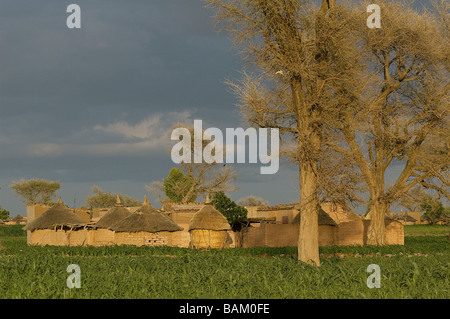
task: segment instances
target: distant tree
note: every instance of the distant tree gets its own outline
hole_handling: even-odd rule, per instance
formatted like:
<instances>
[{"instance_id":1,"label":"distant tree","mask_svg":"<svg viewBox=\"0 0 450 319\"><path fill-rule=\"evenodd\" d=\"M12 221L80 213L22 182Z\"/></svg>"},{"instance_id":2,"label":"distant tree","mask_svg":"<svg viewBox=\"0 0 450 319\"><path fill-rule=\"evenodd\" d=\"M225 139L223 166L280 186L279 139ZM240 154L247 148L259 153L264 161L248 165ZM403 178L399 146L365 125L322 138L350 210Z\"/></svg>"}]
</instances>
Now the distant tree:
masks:
<instances>
[{"instance_id":1,"label":"distant tree","mask_svg":"<svg viewBox=\"0 0 450 319\"><path fill-rule=\"evenodd\" d=\"M421 206L423 202L423 199L428 195L430 195L426 192L425 188L416 186L407 192L406 192L400 197L396 203L404 207L410 211L421 211Z\"/></svg>"},{"instance_id":2,"label":"distant tree","mask_svg":"<svg viewBox=\"0 0 450 319\"><path fill-rule=\"evenodd\" d=\"M118 195L121 201L124 206L140 206L143 202L126 195L120 194L111 193L103 191L100 187L94 185L91 189L94 195L87 196L86 201L87 205L92 208L109 208L114 206L116 202L117 196Z\"/></svg>"},{"instance_id":3,"label":"distant tree","mask_svg":"<svg viewBox=\"0 0 450 319\"><path fill-rule=\"evenodd\" d=\"M430 222L432 224L434 224L442 218L445 217L450 217L449 213L449 209L443 206L442 202L436 199L431 196L425 196L421 205L421 208L423 212L422 218Z\"/></svg>"},{"instance_id":4,"label":"distant tree","mask_svg":"<svg viewBox=\"0 0 450 319\"><path fill-rule=\"evenodd\" d=\"M50 181L43 179L32 179L28 180L23 179L13 182L9 187L14 190L16 194L23 198L23 202L26 204L45 204L53 199L57 190L61 187L60 183L56 181Z\"/></svg>"},{"instance_id":5,"label":"distant tree","mask_svg":"<svg viewBox=\"0 0 450 319\"><path fill-rule=\"evenodd\" d=\"M217 192L213 197L211 201L215 208L220 212L226 217L228 222L234 231L240 229L240 224L246 220L248 211L243 207L238 205L224 194L224 192Z\"/></svg>"},{"instance_id":6,"label":"distant tree","mask_svg":"<svg viewBox=\"0 0 450 319\"><path fill-rule=\"evenodd\" d=\"M165 194L169 200L174 202L181 203L187 194L190 190L193 184L193 180L192 177L186 175L177 168L172 168L167 178L163 179L163 186ZM186 198L188 202L192 202L196 200L197 196L197 191L196 193L195 189L190 198Z\"/></svg>"},{"instance_id":7,"label":"distant tree","mask_svg":"<svg viewBox=\"0 0 450 319\"><path fill-rule=\"evenodd\" d=\"M12 217L12 221L16 223L16 224L20 224L21 220L22 222L23 217L19 214L13 218Z\"/></svg>"},{"instance_id":8,"label":"distant tree","mask_svg":"<svg viewBox=\"0 0 450 319\"><path fill-rule=\"evenodd\" d=\"M257 197L253 195L252 195L247 196L247 197L239 199L236 203L241 206L268 206L269 204L269 202L260 197Z\"/></svg>"},{"instance_id":9,"label":"distant tree","mask_svg":"<svg viewBox=\"0 0 450 319\"><path fill-rule=\"evenodd\" d=\"M160 181L154 181L148 185L145 185L146 190L154 195L158 198L161 203L168 201L178 203L182 203L190 189L193 183L192 178L186 175L177 168L173 168L169 173L168 177ZM194 202L197 198L197 192L194 192L189 199L188 197L186 202Z\"/></svg>"},{"instance_id":10,"label":"distant tree","mask_svg":"<svg viewBox=\"0 0 450 319\"><path fill-rule=\"evenodd\" d=\"M6 210L0 206L0 220L5 220L9 218L10 212Z\"/></svg>"},{"instance_id":11,"label":"distant tree","mask_svg":"<svg viewBox=\"0 0 450 319\"><path fill-rule=\"evenodd\" d=\"M182 129L189 132L191 151L189 163L182 161L179 165L180 171L189 177L192 181L191 187L188 190L181 202L187 203L194 194L206 196L208 194L212 195L218 192L226 192L233 191L236 189L233 183L237 178L236 172L231 165L225 165L214 160L211 162L203 161L200 163L195 163L195 156L198 155L198 150L194 147L196 143L195 144L194 138L195 134L194 127L187 127L179 123L178 123L173 126L174 129ZM201 148L202 152L206 149L212 136L202 131L203 141ZM226 149L224 146L222 150L224 156L226 153ZM184 142L184 137L179 139ZM216 149L212 152L215 156Z\"/></svg>"}]
</instances>

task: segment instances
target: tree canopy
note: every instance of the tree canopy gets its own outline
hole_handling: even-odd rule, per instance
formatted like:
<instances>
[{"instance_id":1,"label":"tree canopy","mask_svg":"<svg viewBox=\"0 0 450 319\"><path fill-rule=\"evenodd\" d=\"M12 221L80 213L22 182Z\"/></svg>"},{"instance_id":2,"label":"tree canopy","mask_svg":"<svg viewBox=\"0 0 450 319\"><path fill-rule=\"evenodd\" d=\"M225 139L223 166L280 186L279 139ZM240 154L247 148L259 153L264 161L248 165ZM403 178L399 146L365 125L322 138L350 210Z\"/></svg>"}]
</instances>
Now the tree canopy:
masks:
<instances>
[{"instance_id":1,"label":"tree canopy","mask_svg":"<svg viewBox=\"0 0 450 319\"><path fill-rule=\"evenodd\" d=\"M9 218L10 214L10 212L5 209L4 208L0 206L0 220L5 220Z\"/></svg>"},{"instance_id":2,"label":"tree canopy","mask_svg":"<svg viewBox=\"0 0 450 319\"><path fill-rule=\"evenodd\" d=\"M238 205L228 197L226 196L224 192L217 192L213 197L211 201L215 208L225 216L232 229L235 230L239 229L240 223L246 221L248 211L243 207Z\"/></svg>"},{"instance_id":3,"label":"tree canopy","mask_svg":"<svg viewBox=\"0 0 450 319\"><path fill-rule=\"evenodd\" d=\"M444 218L450 218L450 207L445 207L442 202L436 199L429 195L423 197L420 207L423 213L422 216L423 219L433 224L440 220Z\"/></svg>"},{"instance_id":4,"label":"tree canopy","mask_svg":"<svg viewBox=\"0 0 450 319\"><path fill-rule=\"evenodd\" d=\"M104 190L97 186L93 186L91 190L94 194L87 196L86 201L87 205L92 208L111 208L116 204L117 196L118 195L122 204L129 207L132 206L140 206L143 202L126 195L113 193L109 192L105 192Z\"/></svg>"},{"instance_id":5,"label":"tree canopy","mask_svg":"<svg viewBox=\"0 0 450 319\"><path fill-rule=\"evenodd\" d=\"M167 178L163 179L164 192L166 196L169 200L173 202L180 203L184 200L187 194L190 190L193 184L193 180L192 177L186 175L177 168L172 168ZM197 193L195 190L189 198L187 198L187 202L194 202L197 197Z\"/></svg>"},{"instance_id":6,"label":"tree canopy","mask_svg":"<svg viewBox=\"0 0 450 319\"><path fill-rule=\"evenodd\" d=\"M13 182L9 187L15 191L16 195L20 196L25 204L45 204L52 201L55 195L57 190L60 189L61 185L58 181L51 181L43 179L32 179L28 180L22 179L21 180Z\"/></svg>"}]
</instances>

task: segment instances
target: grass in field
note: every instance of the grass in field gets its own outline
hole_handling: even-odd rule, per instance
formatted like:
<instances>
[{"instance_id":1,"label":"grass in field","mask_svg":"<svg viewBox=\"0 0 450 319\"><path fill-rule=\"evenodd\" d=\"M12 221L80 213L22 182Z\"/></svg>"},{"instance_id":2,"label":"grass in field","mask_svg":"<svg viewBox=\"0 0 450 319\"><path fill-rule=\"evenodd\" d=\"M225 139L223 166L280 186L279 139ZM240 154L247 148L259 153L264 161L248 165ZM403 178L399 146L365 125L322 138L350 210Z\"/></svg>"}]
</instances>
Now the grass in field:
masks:
<instances>
[{"instance_id":1,"label":"grass in field","mask_svg":"<svg viewBox=\"0 0 450 319\"><path fill-rule=\"evenodd\" d=\"M446 236L449 234L450 230L450 226L446 225L408 225L404 227L404 232L405 236Z\"/></svg>"},{"instance_id":2,"label":"grass in field","mask_svg":"<svg viewBox=\"0 0 450 319\"><path fill-rule=\"evenodd\" d=\"M10 236L17 237L21 237L26 236L26 231L23 230L24 225L0 225L0 238L5 237L12 237Z\"/></svg>"},{"instance_id":3,"label":"grass in field","mask_svg":"<svg viewBox=\"0 0 450 319\"><path fill-rule=\"evenodd\" d=\"M110 247L52 247L26 246L26 235L13 228L6 230L0 226L0 238L3 247L0 251L0 298L177 298L249 298L253 299L266 298L449 298L450 274L450 242L443 236L420 236L406 237L404 246L368 246L320 247L322 267L311 267L296 260L297 247L267 248L243 248L203 251L172 247L138 247L132 246ZM81 269L81 289L68 289L66 283L69 274L65 271L70 264L78 264ZM369 264L378 264L381 269L381 288L369 289L365 283L369 274L366 270Z\"/></svg>"}]
</instances>

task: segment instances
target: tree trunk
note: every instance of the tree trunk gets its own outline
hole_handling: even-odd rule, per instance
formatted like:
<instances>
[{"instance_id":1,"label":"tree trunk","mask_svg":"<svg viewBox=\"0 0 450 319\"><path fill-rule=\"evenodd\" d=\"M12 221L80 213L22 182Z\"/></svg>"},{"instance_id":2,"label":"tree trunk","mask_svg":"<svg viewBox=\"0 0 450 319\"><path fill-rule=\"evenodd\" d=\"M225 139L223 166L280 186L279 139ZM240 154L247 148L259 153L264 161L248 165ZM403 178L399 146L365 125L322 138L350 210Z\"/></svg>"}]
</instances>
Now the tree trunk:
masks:
<instances>
[{"instance_id":1,"label":"tree trunk","mask_svg":"<svg viewBox=\"0 0 450 319\"><path fill-rule=\"evenodd\" d=\"M320 151L321 140L320 139L320 130L321 116L320 111L312 106L308 107L302 93L301 80L301 75L292 79L291 85L294 105L297 112L298 127L298 131L305 135L299 136L298 149L301 152L308 152L307 156L304 154L300 156L299 167L299 182L301 199L299 208L300 216L298 247L298 260L314 265L320 266L318 237L319 233L318 217L320 208L317 195L318 183L316 172L318 167L318 162L317 155ZM335 0L322 0L322 4L316 19L316 26L317 38L322 31L323 33L321 24L327 11L335 6ZM319 60L325 58L326 49L318 47L318 53L315 58Z\"/></svg>"},{"instance_id":2,"label":"tree trunk","mask_svg":"<svg viewBox=\"0 0 450 319\"><path fill-rule=\"evenodd\" d=\"M371 218L367 234L367 245L386 245L385 217L387 214L388 205L382 201L376 200L371 204L370 211Z\"/></svg>"},{"instance_id":3,"label":"tree trunk","mask_svg":"<svg viewBox=\"0 0 450 319\"><path fill-rule=\"evenodd\" d=\"M299 235L298 244L298 260L305 262L312 265L320 266L318 238L318 220L319 206L316 194L317 178L312 167L307 163L300 164L300 176L299 178L301 198L299 210L300 216Z\"/></svg>"},{"instance_id":4,"label":"tree trunk","mask_svg":"<svg viewBox=\"0 0 450 319\"><path fill-rule=\"evenodd\" d=\"M300 205L299 207L300 219L298 245L298 260L313 265L320 266L318 239L318 219L319 207L317 194L318 182L316 173L318 166L317 154L320 148L320 138L318 132L318 126L314 126L317 121L318 113L310 108L305 102L303 95L300 75L292 78L291 83L291 87L294 107L297 113L297 127L299 134L297 138L297 146L299 170Z\"/></svg>"}]
</instances>

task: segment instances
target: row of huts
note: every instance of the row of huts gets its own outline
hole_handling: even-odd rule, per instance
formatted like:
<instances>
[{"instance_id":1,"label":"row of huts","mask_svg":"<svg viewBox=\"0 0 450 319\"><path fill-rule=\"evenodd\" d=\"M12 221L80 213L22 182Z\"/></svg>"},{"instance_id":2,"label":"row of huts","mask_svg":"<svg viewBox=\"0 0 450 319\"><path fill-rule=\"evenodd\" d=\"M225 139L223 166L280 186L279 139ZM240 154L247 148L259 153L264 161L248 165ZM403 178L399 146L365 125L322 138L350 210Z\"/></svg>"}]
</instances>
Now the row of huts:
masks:
<instances>
[{"instance_id":1,"label":"row of huts","mask_svg":"<svg viewBox=\"0 0 450 319\"><path fill-rule=\"evenodd\" d=\"M53 207L39 208L43 211L36 216L30 211L29 220L26 226L28 243L32 245L90 245L94 246L111 245L139 245L188 247L203 249L237 247L272 247L297 246L299 230L300 213L296 204L269 206L248 207L248 223L238 231L232 231L225 217L209 203L189 203L185 204L163 203L161 209L154 208L145 197L143 204L137 208L124 207L117 196L116 205L111 209L93 214L86 211L70 209L62 203L61 198ZM367 238L367 231L370 221L370 216L362 217L354 213L346 213L342 208L325 202L319 212L319 245L365 245ZM404 245L404 222L387 216L385 220L387 243Z\"/></svg>"},{"instance_id":2,"label":"row of huts","mask_svg":"<svg viewBox=\"0 0 450 319\"><path fill-rule=\"evenodd\" d=\"M177 224L170 218L168 213L154 208L148 201L146 196L141 207L132 212L121 204L119 196L114 207L110 210L96 222L86 222L71 209L64 205L60 197L56 204L34 219L29 221L24 228L27 232L27 242L31 245L59 245L75 246L131 245L170 246L189 247L203 249L228 247L231 243L228 234L231 230L226 218L209 203L205 203L201 209L197 211L191 220L187 230ZM189 236L189 243L186 242L186 232Z\"/></svg>"}]
</instances>

